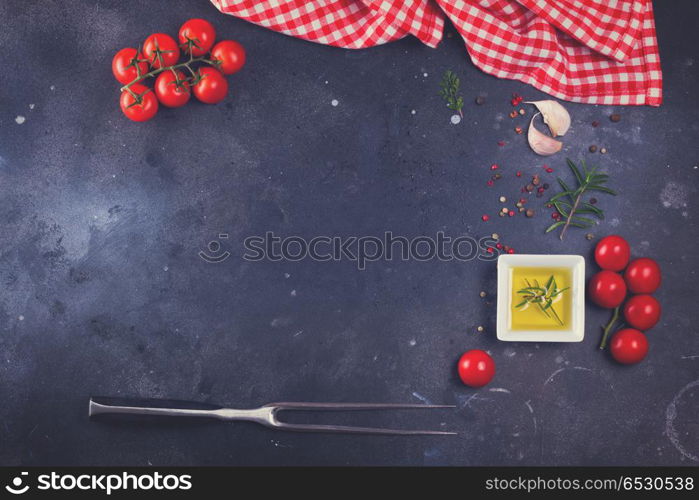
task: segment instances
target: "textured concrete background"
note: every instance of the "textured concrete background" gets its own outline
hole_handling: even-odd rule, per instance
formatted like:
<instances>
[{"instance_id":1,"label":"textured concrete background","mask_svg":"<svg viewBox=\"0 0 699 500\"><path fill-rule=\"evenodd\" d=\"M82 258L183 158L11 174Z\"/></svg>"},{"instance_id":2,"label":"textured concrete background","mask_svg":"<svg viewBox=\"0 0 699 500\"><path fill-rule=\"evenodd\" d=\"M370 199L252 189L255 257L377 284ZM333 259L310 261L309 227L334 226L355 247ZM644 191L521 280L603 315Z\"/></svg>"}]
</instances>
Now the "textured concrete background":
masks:
<instances>
[{"instance_id":1,"label":"textured concrete background","mask_svg":"<svg viewBox=\"0 0 699 500\"><path fill-rule=\"evenodd\" d=\"M697 3L656 2L657 22L665 77L665 105L656 109L568 105L574 125L565 137L565 151L547 161L557 172L543 175L542 162L512 130L527 118L509 119L509 97L514 91L534 100L544 95L523 84L499 81L474 69L458 37L447 38L436 51L412 39L356 53L295 40L220 14L207 1L5 1L0 4L0 464L697 464L699 460L699 338L697 335L697 197L699 174L699 35L696 29ZM622 234L632 242L634 253L658 258L666 276L659 297L664 307L663 322L650 333L651 351L645 363L623 368L595 349L607 312L587 306L587 331L584 343L574 344L506 344L495 340L495 303L478 295L484 289L494 298L495 264L480 262L373 262L361 273L351 261L250 263L242 260L242 238L272 230L281 235L381 235L386 229L410 237L445 231L449 235L489 236L494 231L521 253L575 253L590 257L593 244L573 229L564 242L542 232L550 220L545 212L532 219L496 217L499 196L517 197L523 180L514 176L515 169L551 180L564 170L564 157L587 157L611 173L619 197L599 196L608 216L593 232ZM91 422L87 417L88 396L98 394L208 401L244 408L275 400L457 403L459 409L430 415L360 416L359 422L393 426L444 427L461 433L448 438L351 437L281 433L246 424L126 425ZM221 37L234 38L245 44L250 58L243 72L230 78L232 95L217 107L191 103L184 110L164 110L149 124L127 122L118 108L118 86L110 72L110 58L120 47L135 45L153 31L174 32L190 16L213 20ZM486 348L494 355L499 373L489 387L476 392L459 384L454 363L465 349ZM450 68L462 77L466 116L459 126L436 94L441 73ZM206 264L197 254L225 231L222 249L233 254L222 264ZM505 178L487 189L490 163L499 163ZM586 152L591 143L610 149L606 156ZM608 114L619 111L621 123L610 123ZM487 96L483 106L472 104L477 95ZM481 223L480 214L491 213L491 221Z\"/></svg>"}]
</instances>

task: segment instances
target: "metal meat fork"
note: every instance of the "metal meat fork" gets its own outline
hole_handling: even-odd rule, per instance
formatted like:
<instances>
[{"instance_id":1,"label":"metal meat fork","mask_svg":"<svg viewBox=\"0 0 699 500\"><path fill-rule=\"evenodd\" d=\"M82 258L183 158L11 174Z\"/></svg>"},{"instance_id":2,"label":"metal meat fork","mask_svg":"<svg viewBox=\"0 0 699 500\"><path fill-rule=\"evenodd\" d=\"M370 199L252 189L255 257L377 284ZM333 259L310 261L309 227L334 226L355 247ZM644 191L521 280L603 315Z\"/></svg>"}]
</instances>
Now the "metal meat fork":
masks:
<instances>
[{"instance_id":1,"label":"metal meat fork","mask_svg":"<svg viewBox=\"0 0 699 500\"><path fill-rule=\"evenodd\" d=\"M397 404L367 403L320 403L292 402L270 403L255 409L238 409L215 407L208 409L180 408L167 408L138 405L121 406L105 403L99 403L90 397L89 408L89 416L106 415L130 415L176 417L200 417L231 421L247 421L257 423L275 429L303 432L399 435L456 435L456 432L424 430L397 429L328 425L286 423L276 418L279 411L343 411L376 410L427 409L438 409L455 408L451 405Z\"/></svg>"}]
</instances>

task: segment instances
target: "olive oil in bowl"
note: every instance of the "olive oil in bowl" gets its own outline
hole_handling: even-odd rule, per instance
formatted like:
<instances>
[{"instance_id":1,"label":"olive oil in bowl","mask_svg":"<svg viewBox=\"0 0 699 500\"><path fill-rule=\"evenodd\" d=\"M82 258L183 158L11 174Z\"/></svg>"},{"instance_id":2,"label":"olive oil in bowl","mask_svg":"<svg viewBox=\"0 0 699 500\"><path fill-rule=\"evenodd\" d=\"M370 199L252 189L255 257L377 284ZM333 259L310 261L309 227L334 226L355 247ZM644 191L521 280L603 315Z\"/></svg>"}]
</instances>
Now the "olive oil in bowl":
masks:
<instances>
[{"instance_id":1,"label":"olive oil in bowl","mask_svg":"<svg viewBox=\"0 0 699 500\"><path fill-rule=\"evenodd\" d=\"M572 317L571 287L572 283L571 269L562 267L511 267L510 272L511 293L510 330L569 330Z\"/></svg>"},{"instance_id":2,"label":"olive oil in bowl","mask_svg":"<svg viewBox=\"0 0 699 500\"><path fill-rule=\"evenodd\" d=\"M585 296L585 259L578 255L559 255L507 254L498 256L497 271L497 339L504 341L527 342L581 342L584 337Z\"/></svg>"}]
</instances>

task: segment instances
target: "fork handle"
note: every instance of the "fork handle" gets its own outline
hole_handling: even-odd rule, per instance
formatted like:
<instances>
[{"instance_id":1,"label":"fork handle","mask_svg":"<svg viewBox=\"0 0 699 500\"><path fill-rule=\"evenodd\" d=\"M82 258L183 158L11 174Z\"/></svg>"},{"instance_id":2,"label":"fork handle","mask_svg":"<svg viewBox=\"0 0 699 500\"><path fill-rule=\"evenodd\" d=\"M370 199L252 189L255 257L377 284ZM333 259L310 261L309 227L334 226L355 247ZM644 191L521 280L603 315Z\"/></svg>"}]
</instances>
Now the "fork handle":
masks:
<instances>
[{"instance_id":1,"label":"fork handle","mask_svg":"<svg viewBox=\"0 0 699 500\"><path fill-rule=\"evenodd\" d=\"M187 417L223 418L218 409L169 408L156 407L141 405L135 402L127 405L119 405L104 403L99 403L91 398L89 404L89 417L100 415L127 415L150 416Z\"/></svg>"}]
</instances>

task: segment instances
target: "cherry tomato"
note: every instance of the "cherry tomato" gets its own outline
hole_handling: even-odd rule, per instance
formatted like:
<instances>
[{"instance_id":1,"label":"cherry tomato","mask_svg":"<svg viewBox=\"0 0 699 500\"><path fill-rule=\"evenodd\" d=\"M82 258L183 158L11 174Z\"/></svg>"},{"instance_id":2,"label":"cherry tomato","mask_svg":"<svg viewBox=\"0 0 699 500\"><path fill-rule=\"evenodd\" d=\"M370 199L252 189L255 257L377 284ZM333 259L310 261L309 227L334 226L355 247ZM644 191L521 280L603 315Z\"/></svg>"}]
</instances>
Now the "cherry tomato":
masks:
<instances>
[{"instance_id":1,"label":"cherry tomato","mask_svg":"<svg viewBox=\"0 0 699 500\"><path fill-rule=\"evenodd\" d=\"M177 70L166 70L158 75L155 84L155 92L158 99L165 106L174 108L183 106L188 102L191 96L189 83L182 72Z\"/></svg>"},{"instance_id":2,"label":"cherry tomato","mask_svg":"<svg viewBox=\"0 0 699 500\"><path fill-rule=\"evenodd\" d=\"M655 260L648 258L640 258L631 262L625 272L624 277L630 291L634 293L648 294L654 292L660 286L661 280L661 273L660 268Z\"/></svg>"},{"instance_id":3,"label":"cherry tomato","mask_svg":"<svg viewBox=\"0 0 699 500\"><path fill-rule=\"evenodd\" d=\"M626 303L623 310L624 318L629 325L643 331L650 329L658 323L661 313L661 308L660 304L653 296L645 294L632 296Z\"/></svg>"},{"instance_id":4,"label":"cherry tomato","mask_svg":"<svg viewBox=\"0 0 699 500\"><path fill-rule=\"evenodd\" d=\"M144 42L142 52L153 68L161 68L161 62L163 67L171 66L177 63L180 57L180 49L175 40L167 34L160 33L151 34Z\"/></svg>"},{"instance_id":5,"label":"cherry tomato","mask_svg":"<svg viewBox=\"0 0 699 500\"><path fill-rule=\"evenodd\" d=\"M619 274L607 270L603 270L594 275L590 280L588 286L590 299L596 304L604 308L614 308L620 305L623 301L626 295L627 289L625 282Z\"/></svg>"},{"instance_id":6,"label":"cherry tomato","mask_svg":"<svg viewBox=\"0 0 699 500\"><path fill-rule=\"evenodd\" d=\"M630 328L626 328L615 333L611 339L610 348L611 353L615 360L623 364L632 364L637 363L644 359L648 351L648 343L644 334L638 330Z\"/></svg>"},{"instance_id":7,"label":"cherry tomato","mask_svg":"<svg viewBox=\"0 0 699 500\"><path fill-rule=\"evenodd\" d=\"M230 40L224 40L216 44L211 51L211 56L212 60L220 61L220 65L218 67L226 76L237 72L244 66L246 59L246 55L244 47L236 41Z\"/></svg>"},{"instance_id":8,"label":"cherry tomato","mask_svg":"<svg viewBox=\"0 0 699 500\"><path fill-rule=\"evenodd\" d=\"M495 363L491 356L483 350L471 350L464 353L461 357L458 363L458 370L459 376L464 384L475 388L484 386L490 382L495 374Z\"/></svg>"},{"instance_id":9,"label":"cherry tomato","mask_svg":"<svg viewBox=\"0 0 699 500\"><path fill-rule=\"evenodd\" d=\"M193 89L195 97L201 101L208 104L214 104L223 100L227 94L228 88L228 83L220 71L212 67L203 67L199 69L200 80L195 84Z\"/></svg>"},{"instance_id":10,"label":"cherry tomato","mask_svg":"<svg viewBox=\"0 0 699 500\"><path fill-rule=\"evenodd\" d=\"M187 54L189 46L188 41L192 40L193 44L191 54L198 57L208 53L214 43L216 35L214 26L208 21L201 19L190 19L183 24L180 28L178 36L180 45Z\"/></svg>"},{"instance_id":11,"label":"cherry tomato","mask_svg":"<svg viewBox=\"0 0 699 500\"><path fill-rule=\"evenodd\" d=\"M120 98L120 105L121 109L126 116L133 121L142 122L151 119L158 112L158 101L153 91L144 85L140 84L134 84L129 89L138 96L138 100L127 90L123 91Z\"/></svg>"},{"instance_id":12,"label":"cherry tomato","mask_svg":"<svg viewBox=\"0 0 699 500\"><path fill-rule=\"evenodd\" d=\"M628 263L630 258L630 247L627 241L623 238L617 235L610 235L601 239L596 246L595 251L595 260L601 269L613 271L620 271L624 269Z\"/></svg>"},{"instance_id":13,"label":"cherry tomato","mask_svg":"<svg viewBox=\"0 0 699 500\"><path fill-rule=\"evenodd\" d=\"M115 77L121 84L126 84L130 83L138 77L137 66L141 75L148 73L148 64L144 61L138 62L136 61L145 59L143 54L138 53L137 49L133 48L124 48L116 53L112 61L112 70Z\"/></svg>"}]
</instances>

